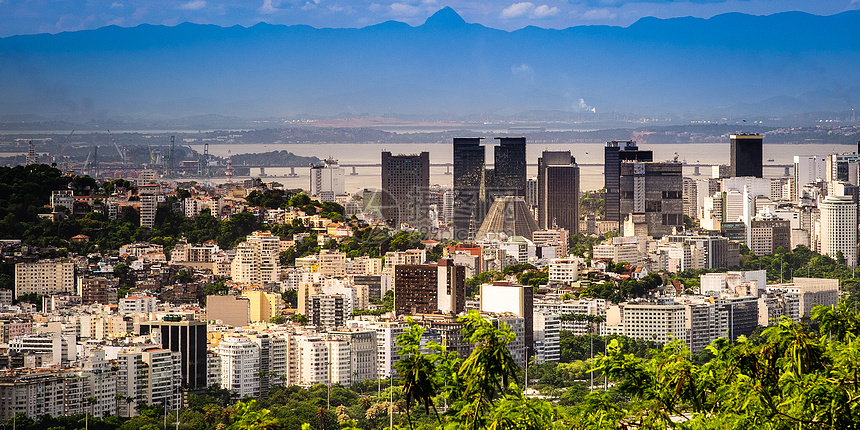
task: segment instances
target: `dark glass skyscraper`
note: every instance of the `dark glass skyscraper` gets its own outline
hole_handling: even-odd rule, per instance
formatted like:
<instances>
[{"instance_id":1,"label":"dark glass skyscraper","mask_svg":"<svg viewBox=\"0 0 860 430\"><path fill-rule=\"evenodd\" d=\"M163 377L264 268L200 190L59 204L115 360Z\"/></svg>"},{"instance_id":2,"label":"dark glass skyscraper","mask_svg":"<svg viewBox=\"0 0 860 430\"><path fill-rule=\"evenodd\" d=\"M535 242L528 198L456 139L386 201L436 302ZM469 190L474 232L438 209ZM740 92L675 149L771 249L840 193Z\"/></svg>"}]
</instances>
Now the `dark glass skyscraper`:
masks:
<instances>
[{"instance_id":1,"label":"dark glass skyscraper","mask_svg":"<svg viewBox=\"0 0 860 430\"><path fill-rule=\"evenodd\" d=\"M763 151L762 147L763 143L763 136L756 134L739 134L735 135L730 135L730 177L742 177L747 176L763 178Z\"/></svg>"},{"instance_id":2,"label":"dark glass skyscraper","mask_svg":"<svg viewBox=\"0 0 860 430\"><path fill-rule=\"evenodd\" d=\"M166 315L162 321L156 321L144 322L140 324L140 335L147 335L155 331L160 331L162 344L162 348L181 353L183 388L192 392L203 392L207 387L207 330L206 323L201 321L183 320L177 315Z\"/></svg>"},{"instance_id":3,"label":"dark glass skyscraper","mask_svg":"<svg viewBox=\"0 0 860 430\"><path fill-rule=\"evenodd\" d=\"M395 227L399 227L401 223L407 223L415 228L424 229L429 228L429 201L428 197L429 183L429 152L423 152L419 155L400 155L394 156L389 152L382 152L382 189L381 204L383 217Z\"/></svg>"},{"instance_id":4,"label":"dark glass skyscraper","mask_svg":"<svg viewBox=\"0 0 860 430\"><path fill-rule=\"evenodd\" d=\"M526 196L526 139L522 137L498 137L499 145L494 148L494 169L485 169L485 147L481 145L482 138L454 138L454 189L456 193L454 213L455 240L468 240L470 227L478 228L482 223L496 196Z\"/></svg>"},{"instance_id":5,"label":"dark glass skyscraper","mask_svg":"<svg viewBox=\"0 0 860 430\"><path fill-rule=\"evenodd\" d=\"M526 184L527 180L526 171L526 141L525 137L496 137L500 144L495 148L494 155L494 165L491 190L490 192L492 196L526 196Z\"/></svg>"},{"instance_id":6,"label":"dark glass skyscraper","mask_svg":"<svg viewBox=\"0 0 860 430\"><path fill-rule=\"evenodd\" d=\"M538 226L542 229L552 228L554 223L559 227L566 229L571 234L578 234L579 220L579 201L580 181L579 168L571 155L570 151L544 151L538 161Z\"/></svg>"},{"instance_id":7,"label":"dark glass skyscraper","mask_svg":"<svg viewBox=\"0 0 860 430\"><path fill-rule=\"evenodd\" d=\"M485 186L485 148L481 144L482 137L475 138L453 138L453 187L455 194L453 213L453 223L455 239L462 241L467 239L470 221L474 218L476 225L479 225L486 211Z\"/></svg>"},{"instance_id":8,"label":"dark glass skyscraper","mask_svg":"<svg viewBox=\"0 0 860 430\"><path fill-rule=\"evenodd\" d=\"M623 217L620 211L620 166L623 160L638 161L653 161L653 155L652 151L640 151L634 141L611 141L606 143L605 152L605 156L604 173L606 193L605 198L605 220L618 222L620 231L620 223L623 222Z\"/></svg>"}]
</instances>

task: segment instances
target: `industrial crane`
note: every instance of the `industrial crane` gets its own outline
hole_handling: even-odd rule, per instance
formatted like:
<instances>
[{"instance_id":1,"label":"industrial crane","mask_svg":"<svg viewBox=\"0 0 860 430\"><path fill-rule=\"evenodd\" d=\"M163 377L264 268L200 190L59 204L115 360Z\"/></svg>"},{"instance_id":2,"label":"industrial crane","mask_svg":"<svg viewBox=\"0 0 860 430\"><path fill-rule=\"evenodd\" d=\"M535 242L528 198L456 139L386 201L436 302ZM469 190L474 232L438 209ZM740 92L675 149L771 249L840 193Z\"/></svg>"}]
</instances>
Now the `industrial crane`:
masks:
<instances>
[{"instance_id":1,"label":"industrial crane","mask_svg":"<svg viewBox=\"0 0 860 430\"><path fill-rule=\"evenodd\" d=\"M123 169L126 165L126 156L124 152L120 147L112 134L110 130L107 130L111 138L111 140L115 147L121 159Z\"/></svg>"},{"instance_id":2,"label":"industrial crane","mask_svg":"<svg viewBox=\"0 0 860 430\"><path fill-rule=\"evenodd\" d=\"M61 170L65 173L68 169L68 161L64 155L66 148L69 142L70 138L75 131L73 129L65 139L61 146L58 156L55 158L55 162L61 165Z\"/></svg>"}]
</instances>

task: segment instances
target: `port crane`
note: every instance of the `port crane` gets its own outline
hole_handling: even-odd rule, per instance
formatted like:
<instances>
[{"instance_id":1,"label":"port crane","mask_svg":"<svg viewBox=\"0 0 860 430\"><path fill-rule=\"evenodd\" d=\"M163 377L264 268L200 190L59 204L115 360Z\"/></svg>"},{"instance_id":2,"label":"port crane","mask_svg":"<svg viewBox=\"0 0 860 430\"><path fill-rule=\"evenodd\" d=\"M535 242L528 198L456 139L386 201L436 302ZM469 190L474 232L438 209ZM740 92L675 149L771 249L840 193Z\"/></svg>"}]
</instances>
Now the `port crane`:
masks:
<instances>
[{"instance_id":1,"label":"port crane","mask_svg":"<svg viewBox=\"0 0 860 430\"><path fill-rule=\"evenodd\" d=\"M111 140L115 147L121 159L123 169L124 168L125 168L127 162L126 157L125 151L122 150L118 144L110 130L107 130L111 138Z\"/></svg>"}]
</instances>

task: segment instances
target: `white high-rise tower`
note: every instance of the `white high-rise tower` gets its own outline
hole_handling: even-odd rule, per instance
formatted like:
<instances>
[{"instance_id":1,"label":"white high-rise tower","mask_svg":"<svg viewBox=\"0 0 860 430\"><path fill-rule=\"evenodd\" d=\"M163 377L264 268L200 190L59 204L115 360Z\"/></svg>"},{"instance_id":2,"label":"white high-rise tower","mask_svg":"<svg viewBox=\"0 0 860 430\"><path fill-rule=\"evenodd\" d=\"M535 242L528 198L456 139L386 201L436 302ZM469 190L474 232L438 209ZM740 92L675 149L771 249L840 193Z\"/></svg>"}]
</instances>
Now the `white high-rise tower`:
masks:
<instances>
[{"instance_id":1,"label":"white high-rise tower","mask_svg":"<svg viewBox=\"0 0 860 430\"><path fill-rule=\"evenodd\" d=\"M850 196L828 196L819 205L820 215L821 247L820 252L834 258L840 250L847 265L852 267L857 265L857 205Z\"/></svg>"}]
</instances>

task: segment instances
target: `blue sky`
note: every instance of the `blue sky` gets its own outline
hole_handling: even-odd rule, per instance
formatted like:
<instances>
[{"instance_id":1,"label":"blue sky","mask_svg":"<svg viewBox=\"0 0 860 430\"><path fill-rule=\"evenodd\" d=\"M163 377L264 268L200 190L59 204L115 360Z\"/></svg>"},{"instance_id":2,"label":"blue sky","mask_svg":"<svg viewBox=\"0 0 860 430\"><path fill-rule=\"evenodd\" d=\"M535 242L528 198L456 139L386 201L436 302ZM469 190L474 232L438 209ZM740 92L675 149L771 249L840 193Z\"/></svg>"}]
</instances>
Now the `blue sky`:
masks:
<instances>
[{"instance_id":1,"label":"blue sky","mask_svg":"<svg viewBox=\"0 0 860 430\"><path fill-rule=\"evenodd\" d=\"M489 27L512 30L531 25L547 28L565 28L578 25L611 25L626 26L645 16L665 18L684 16L708 17L727 12L739 12L762 15L786 11L803 11L820 15L830 15L847 10L860 9L860 0L529 0L525 1L513 0L0 0L0 37L19 34L50 33L98 28L106 25L135 26L143 23L173 25L183 22L249 26L259 22L278 24L304 24L316 27L361 27L389 20L403 21L412 25L420 25L434 12L445 6L453 7L467 22L476 22Z\"/></svg>"}]
</instances>

